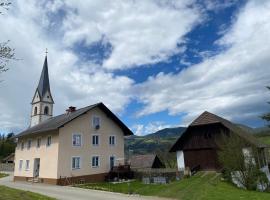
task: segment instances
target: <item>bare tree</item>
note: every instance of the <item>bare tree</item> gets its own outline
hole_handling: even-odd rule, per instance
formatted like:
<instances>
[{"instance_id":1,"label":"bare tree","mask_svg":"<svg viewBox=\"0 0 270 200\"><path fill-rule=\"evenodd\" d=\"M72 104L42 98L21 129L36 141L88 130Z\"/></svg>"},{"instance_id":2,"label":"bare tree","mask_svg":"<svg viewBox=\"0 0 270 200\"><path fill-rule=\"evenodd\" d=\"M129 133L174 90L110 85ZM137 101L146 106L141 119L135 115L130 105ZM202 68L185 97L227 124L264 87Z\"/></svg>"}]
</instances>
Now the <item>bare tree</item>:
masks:
<instances>
[{"instance_id":1,"label":"bare tree","mask_svg":"<svg viewBox=\"0 0 270 200\"><path fill-rule=\"evenodd\" d=\"M7 42L1 42L0 45L0 73L7 71L8 69L7 65L10 60L15 59L15 56L14 49L12 48L8 45L9 41L5 41ZM7 1L0 1L0 14L3 14L3 10L8 10L8 9L11 4L11 2Z\"/></svg>"},{"instance_id":2,"label":"bare tree","mask_svg":"<svg viewBox=\"0 0 270 200\"><path fill-rule=\"evenodd\" d=\"M8 9L11 4L11 2L7 1L0 1L0 9L1 7L0 14L4 13L1 11L3 10L8 10Z\"/></svg>"},{"instance_id":3,"label":"bare tree","mask_svg":"<svg viewBox=\"0 0 270 200\"><path fill-rule=\"evenodd\" d=\"M270 112L265 114L262 116L262 119L266 120L269 124L270 121ZM270 87L268 86L267 87L270 91ZM270 123L268 126L270 127ZM270 102L267 103L270 104Z\"/></svg>"}]
</instances>

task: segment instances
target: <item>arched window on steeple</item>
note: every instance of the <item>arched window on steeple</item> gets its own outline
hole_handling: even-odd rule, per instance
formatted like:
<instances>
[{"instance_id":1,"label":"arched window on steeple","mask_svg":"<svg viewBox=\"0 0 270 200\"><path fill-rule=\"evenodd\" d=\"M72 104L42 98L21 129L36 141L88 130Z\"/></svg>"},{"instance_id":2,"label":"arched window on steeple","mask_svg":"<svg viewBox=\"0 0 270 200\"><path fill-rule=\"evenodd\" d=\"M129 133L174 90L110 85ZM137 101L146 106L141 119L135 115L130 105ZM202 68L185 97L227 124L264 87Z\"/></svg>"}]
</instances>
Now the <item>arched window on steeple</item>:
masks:
<instances>
[{"instance_id":1,"label":"arched window on steeple","mask_svg":"<svg viewBox=\"0 0 270 200\"><path fill-rule=\"evenodd\" d=\"M45 106L44 110L44 114L47 115L49 114L49 110L48 106Z\"/></svg>"},{"instance_id":2,"label":"arched window on steeple","mask_svg":"<svg viewBox=\"0 0 270 200\"><path fill-rule=\"evenodd\" d=\"M34 115L37 115L37 107L35 107L34 110Z\"/></svg>"}]
</instances>

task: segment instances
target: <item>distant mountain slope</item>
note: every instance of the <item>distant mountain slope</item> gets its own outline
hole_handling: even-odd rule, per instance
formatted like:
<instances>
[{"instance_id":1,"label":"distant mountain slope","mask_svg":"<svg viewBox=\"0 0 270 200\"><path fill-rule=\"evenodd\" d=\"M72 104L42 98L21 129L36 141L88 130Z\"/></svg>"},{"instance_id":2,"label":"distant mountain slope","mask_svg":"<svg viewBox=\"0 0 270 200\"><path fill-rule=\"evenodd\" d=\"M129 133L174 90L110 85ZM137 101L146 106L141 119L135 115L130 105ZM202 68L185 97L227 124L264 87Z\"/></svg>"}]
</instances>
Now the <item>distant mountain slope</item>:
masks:
<instances>
[{"instance_id":1,"label":"distant mountain slope","mask_svg":"<svg viewBox=\"0 0 270 200\"><path fill-rule=\"evenodd\" d=\"M151 134L146 135L145 137L149 138L154 137L166 138L171 137L169 138L174 137L179 137L186 129L186 127L176 127L174 128L167 128L163 129Z\"/></svg>"},{"instance_id":2,"label":"distant mountain slope","mask_svg":"<svg viewBox=\"0 0 270 200\"><path fill-rule=\"evenodd\" d=\"M266 126L267 127L252 128L248 126L241 124L237 124L239 127L250 133L255 134L269 133L270 136L270 128Z\"/></svg>"},{"instance_id":3,"label":"distant mountain slope","mask_svg":"<svg viewBox=\"0 0 270 200\"><path fill-rule=\"evenodd\" d=\"M155 153L158 151L168 151L169 149L182 134L185 130L187 128L183 127L176 127L174 128L167 128L163 129L151 134L149 134L145 136L131 136L126 138L125 141L125 148L127 156L131 151L133 155L138 154Z\"/></svg>"}]
</instances>

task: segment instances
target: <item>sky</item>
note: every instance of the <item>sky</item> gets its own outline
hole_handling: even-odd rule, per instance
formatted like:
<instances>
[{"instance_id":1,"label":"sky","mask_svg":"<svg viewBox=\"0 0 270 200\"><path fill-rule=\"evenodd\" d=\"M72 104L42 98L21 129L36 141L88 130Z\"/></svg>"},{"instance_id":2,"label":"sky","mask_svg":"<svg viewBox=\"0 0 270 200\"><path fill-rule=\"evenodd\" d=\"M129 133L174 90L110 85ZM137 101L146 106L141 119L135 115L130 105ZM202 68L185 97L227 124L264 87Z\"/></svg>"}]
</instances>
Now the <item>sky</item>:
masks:
<instances>
[{"instance_id":1,"label":"sky","mask_svg":"<svg viewBox=\"0 0 270 200\"><path fill-rule=\"evenodd\" d=\"M104 102L136 135L145 135L167 127L186 126L200 114L206 110L238 123L254 127L261 127L267 124L259 117L269 110L270 93L265 87L270 84L270 1L266 0L126 0L66 0L13 1L11 7L0 15L0 43L9 40L9 44L15 51L17 60L10 62L8 72L0 74L0 133L13 132L18 133L29 126L31 107L30 103L38 83L45 56L45 49L48 48L48 61L51 90L55 102L54 115L62 114L71 105L79 108L99 102Z\"/></svg>"}]
</instances>

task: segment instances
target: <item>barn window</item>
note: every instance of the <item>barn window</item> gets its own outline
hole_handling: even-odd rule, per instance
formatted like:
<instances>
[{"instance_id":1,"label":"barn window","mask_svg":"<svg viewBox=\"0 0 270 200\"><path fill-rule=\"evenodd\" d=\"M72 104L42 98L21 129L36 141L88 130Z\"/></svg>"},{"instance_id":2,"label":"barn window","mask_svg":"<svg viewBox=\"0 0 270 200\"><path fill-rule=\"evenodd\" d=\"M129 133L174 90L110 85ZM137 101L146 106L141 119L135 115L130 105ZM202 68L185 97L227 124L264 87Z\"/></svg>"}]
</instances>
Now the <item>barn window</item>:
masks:
<instances>
[{"instance_id":1,"label":"barn window","mask_svg":"<svg viewBox=\"0 0 270 200\"><path fill-rule=\"evenodd\" d=\"M37 115L37 107L35 107L34 110L34 115Z\"/></svg>"},{"instance_id":2,"label":"barn window","mask_svg":"<svg viewBox=\"0 0 270 200\"><path fill-rule=\"evenodd\" d=\"M44 114L47 115L48 115L49 111L49 110L48 106L45 106L44 110Z\"/></svg>"}]
</instances>

